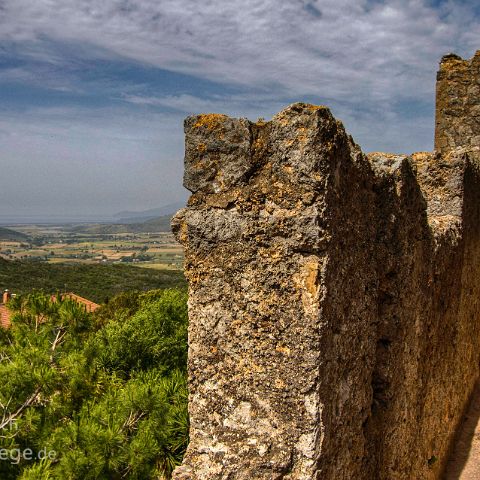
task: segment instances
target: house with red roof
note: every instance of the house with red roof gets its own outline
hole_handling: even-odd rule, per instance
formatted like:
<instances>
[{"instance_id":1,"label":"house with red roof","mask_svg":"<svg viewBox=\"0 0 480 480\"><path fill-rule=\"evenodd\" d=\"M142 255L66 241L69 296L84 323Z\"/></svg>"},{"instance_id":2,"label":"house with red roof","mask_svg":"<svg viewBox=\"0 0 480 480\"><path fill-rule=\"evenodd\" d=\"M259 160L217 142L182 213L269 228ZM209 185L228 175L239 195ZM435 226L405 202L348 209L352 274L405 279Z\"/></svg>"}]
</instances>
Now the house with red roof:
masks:
<instances>
[{"instance_id":1,"label":"house with red roof","mask_svg":"<svg viewBox=\"0 0 480 480\"><path fill-rule=\"evenodd\" d=\"M71 293L66 293L62 294L62 299L66 298L70 298L70 299L75 301L81 305L85 307L86 312L91 313L95 312L100 306L92 301L70 292Z\"/></svg>"},{"instance_id":2,"label":"house with red roof","mask_svg":"<svg viewBox=\"0 0 480 480\"><path fill-rule=\"evenodd\" d=\"M8 302L13 295L6 289L2 296L2 301L0 304L0 327L5 328L9 328L11 324L11 313L7 306ZM92 313L101 306L81 296L71 293L67 293L61 294L61 299L68 298L75 301L80 305L84 306L86 312ZM51 299L56 302L56 296L52 295Z\"/></svg>"}]
</instances>

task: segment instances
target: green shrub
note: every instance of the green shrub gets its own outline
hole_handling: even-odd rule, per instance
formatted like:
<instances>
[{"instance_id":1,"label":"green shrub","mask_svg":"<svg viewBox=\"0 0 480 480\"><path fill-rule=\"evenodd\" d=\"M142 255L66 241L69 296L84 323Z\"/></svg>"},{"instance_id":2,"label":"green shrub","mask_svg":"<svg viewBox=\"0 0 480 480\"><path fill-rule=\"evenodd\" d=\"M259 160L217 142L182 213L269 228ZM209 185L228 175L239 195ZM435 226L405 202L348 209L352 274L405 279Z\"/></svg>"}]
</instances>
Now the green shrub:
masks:
<instances>
[{"instance_id":1,"label":"green shrub","mask_svg":"<svg viewBox=\"0 0 480 480\"><path fill-rule=\"evenodd\" d=\"M72 300L53 302L49 296L38 292L18 297L10 304L14 311L11 329L0 331L0 418L4 418L0 431L0 449L10 454L10 461L0 461L0 478L7 480L86 479L146 479L169 478L174 467L180 463L188 442L187 388L186 380L187 330L186 292L170 288L142 294L137 292L120 295L93 314L88 314ZM32 451L32 459L26 458L25 451Z\"/></svg>"}]
</instances>

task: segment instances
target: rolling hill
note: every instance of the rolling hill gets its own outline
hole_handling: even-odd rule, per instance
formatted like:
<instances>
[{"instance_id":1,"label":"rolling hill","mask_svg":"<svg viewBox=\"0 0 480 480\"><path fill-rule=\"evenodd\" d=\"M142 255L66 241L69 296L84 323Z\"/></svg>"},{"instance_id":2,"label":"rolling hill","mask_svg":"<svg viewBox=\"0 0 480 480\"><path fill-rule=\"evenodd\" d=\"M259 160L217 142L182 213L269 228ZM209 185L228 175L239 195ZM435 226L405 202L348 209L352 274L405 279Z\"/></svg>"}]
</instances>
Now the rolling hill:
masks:
<instances>
[{"instance_id":1,"label":"rolling hill","mask_svg":"<svg viewBox=\"0 0 480 480\"><path fill-rule=\"evenodd\" d=\"M102 234L138 233L149 233L170 232L170 223L173 215L167 215L156 218L148 219L140 222L132 223L99 224L95 224L77 225L70 230L75 233Z\"/></svg>"},{"instance_id":2,"label":"rolling hill","mask_svg":"<svg viewBox=\"0 0 480 480\"><path fill-rule=\"evenodd\" d=\"M0 227L0 241L11 241L28 242L31 240L28 236L24 234L8 228Z\"/></svg>"},{"instance_id":3,"label":"rolling hill","mask_svg":"<svg viewBox=\"0 0 480 480\"><path fill-rule=\"evenodd\" d=\"M162 217L170 216L174 214L179 210L184 207L186 202L178 202L170 204L161 207L147 210L143 211L125 211L117 213L114 217L118 219L115 223L119 224L142 223L147 221L156 219Z\"/></svg>"},{"instance_id":4,"label":"rolling hill","mask_svg":"<svg viewBox=\"0 0 480 480\"><path fill-rule=\"evenodd\" d=\"M8 261L0 258L0 292L7 289L15 293L25 293L38 289L51 293L64 290L73 291L78 294L99 303L104 302L106 297L111 297L121 292L134 290L143 291L162 288L181 287L185 286L185 280L182 272L167 270L157 270L125 265L81 264L50 264L45 262L25 261Z\"/></svg>"}]
</instances>

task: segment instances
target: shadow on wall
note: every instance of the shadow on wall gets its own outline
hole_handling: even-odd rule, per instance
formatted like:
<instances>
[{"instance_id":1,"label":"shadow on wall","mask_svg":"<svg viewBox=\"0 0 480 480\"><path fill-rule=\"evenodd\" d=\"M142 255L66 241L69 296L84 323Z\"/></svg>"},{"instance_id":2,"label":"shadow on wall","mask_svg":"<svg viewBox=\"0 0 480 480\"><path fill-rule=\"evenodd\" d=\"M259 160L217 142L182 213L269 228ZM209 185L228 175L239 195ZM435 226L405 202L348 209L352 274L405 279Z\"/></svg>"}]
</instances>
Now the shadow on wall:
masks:
<instances>
[{"instance_id":1,"label":"shadow on wall","mask_svg":"<svg viewBox=\"0 0 480 480\"><path fill-rule=\"evenodd\" d=\"M480 478L480 382L477 382L475 389L472 395L471 403L458 430L454 449L444 475L444 480L475 480Z\"/></svg>"}]
</instances>

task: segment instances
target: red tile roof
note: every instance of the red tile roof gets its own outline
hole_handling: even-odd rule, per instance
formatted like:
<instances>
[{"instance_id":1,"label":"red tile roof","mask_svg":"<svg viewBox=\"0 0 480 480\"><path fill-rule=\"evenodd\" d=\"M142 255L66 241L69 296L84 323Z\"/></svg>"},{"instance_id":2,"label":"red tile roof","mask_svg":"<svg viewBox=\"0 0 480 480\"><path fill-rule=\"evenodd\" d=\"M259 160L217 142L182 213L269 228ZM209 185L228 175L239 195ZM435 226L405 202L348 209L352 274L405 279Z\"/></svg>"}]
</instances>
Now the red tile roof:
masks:
<instances>
[{"instance_id":1,"label":"red tile roof","mask_svg":"<svg viewBox=\"0 0 480 480\"><path fill-rule=\"evenodd\" d=\"M70 292L71 293L66 293L62 295L63 298L67 297L85 306L87 312L93 312L98 308L101 306L89 300Z\"/></svg>"},{"instance_id":2,"label":"red tile roof","mask_svg":"<svg viewBox=\"0 0 480 480\"><path fill-rule=\"evenodd\" d=\"M73 293L66 293L61 295L64 298L69 298L75 301L80 304L85 306L86 311L91 313L101 306L89 300L79 296ZM11 324L11 317L12 315L4 303L0 303L0 327L5 328L9 328ZM52 300L55 301L56 297L52 295Z\"/></svg>"}]
</instances>

